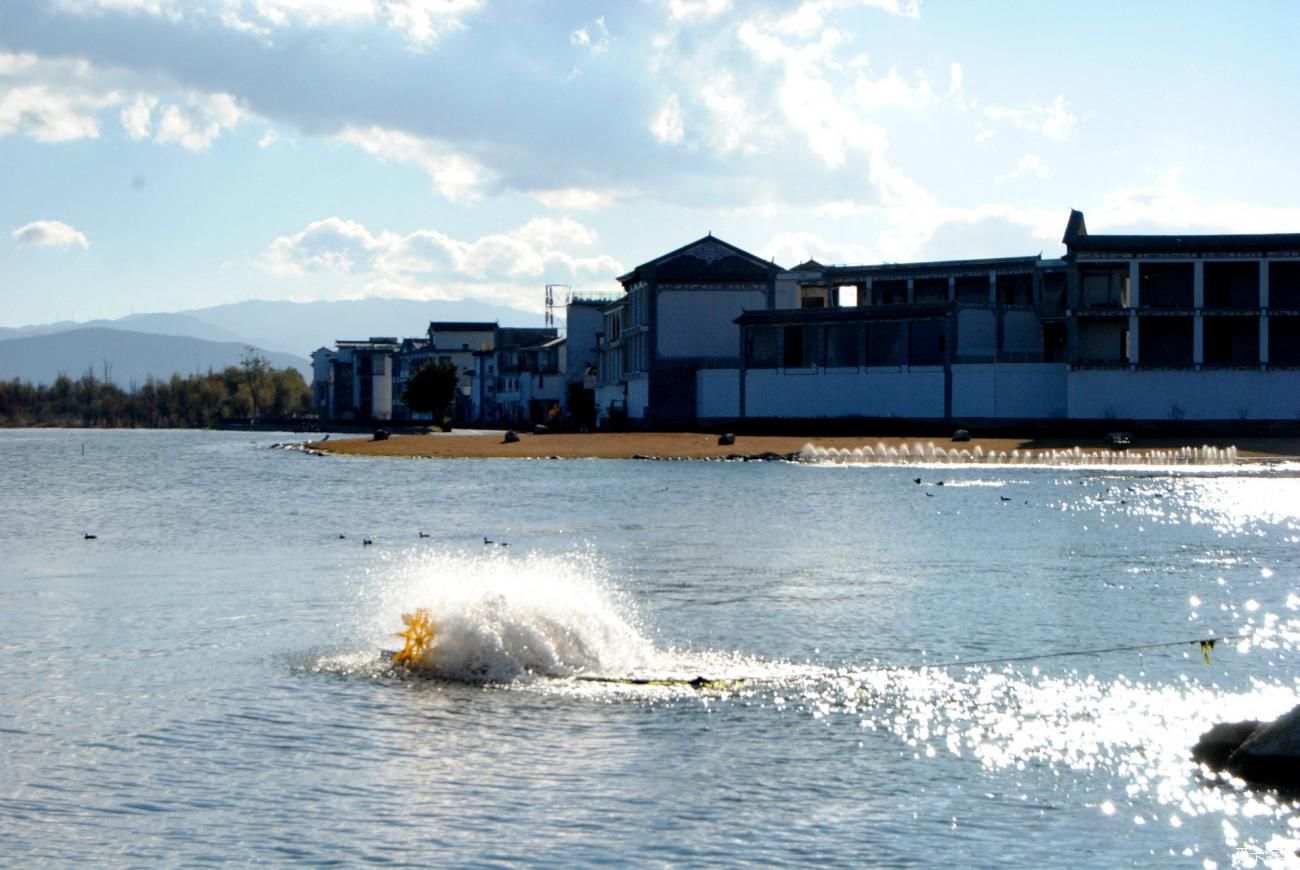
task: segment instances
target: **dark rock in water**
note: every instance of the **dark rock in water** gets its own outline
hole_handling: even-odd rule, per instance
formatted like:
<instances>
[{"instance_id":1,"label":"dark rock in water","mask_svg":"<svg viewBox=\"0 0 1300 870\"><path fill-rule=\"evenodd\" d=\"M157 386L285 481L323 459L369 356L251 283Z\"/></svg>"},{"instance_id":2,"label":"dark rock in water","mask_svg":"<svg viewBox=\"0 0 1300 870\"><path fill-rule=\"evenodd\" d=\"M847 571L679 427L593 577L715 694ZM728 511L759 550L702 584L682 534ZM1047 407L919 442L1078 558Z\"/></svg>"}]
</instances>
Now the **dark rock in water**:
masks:
<instances>
[{"instance_id":1,"label":"dark rock in water","mask_svg":"<svg viewBox=\"0 0 1300 870\"><path fill-rule=\"evenodd\" d=\"M516 443L520 441L520 436L512 430L507 430L503 439L503 443Z\"/></svg>"},{"instance_id":2,"label":"dark rock in water","mask_svg":"<svg viewBox=\"0 0 1300 870\"><path fill-rule=\"evenodd\" d=\"M759 454L754 454L747 456L747 461L781 461L788 458L784 455L771 451L767 451Z\"/></svg>"},{"instance_id":3,"label":"dark rock in water","mask_svg":"<svg viewBox=\"0 0 1300 870\"><path fill-rule=\"evenodd\" d=\"M1202 735L1192 751L1193 758L1216 772L1225 772L1255 786L1275 788L1288 793L1300 793L1300 705L1272 722L1263 723L1251 721L1218 724Z\"/></svg>"},{"instance_id":4,"label":"dark rock in water","mask_svg":"<svg viewBox=\"0 0 1300 870\"><path fill-rule=\"evenodd\" d=\"M535 424L532 428L532 434L539 435L548 434L550 430L545 424Z\"/></svg>"},{"instance_id":5,"label":"dark rock in water","mask_svg":"<svg viewBox=\"0 0 1300 870\"><path fill-rule=\"evenodd\" d=\"M953 434L951 438L951 442L968 442L972 439L970 433L964 429L958 429Z\"/></svg>"},{"instance_id":6,"label":"dark rock in water","mask_svg":"<svg viewBox=\"0 0 1300 870\"><path fill-rule=\"evenodd\" d=\"M717 442L719 446L731 446L735 444L736 436L732 433L727 433L719 436Z\"/></svg>"},{"instance_id":7,"label":"dark rock in water","mask_svg":"<svg viewBox=\"0 0 1300 870\"><path fill-rule=\"evenodd\" d=\"M1237 750L1259 727L1261 723L1255 719L1239 722L1217 724L1202 735L1192 750L1192 756L1195 761L1206 765L1216 772L1224 769L1231 754Z\"/></svg>"},{"instance_id":8,"label":"dark rock in water","mask_svg":"<svg viewBox=\"0 0 1300 870\"><path fill-rule=\"evenodd\" d=\"M1259 725L1227 760L1226 767L1228 771L1252 784L1270 786L1291 791L1300 790L1300 705L1272 722Z\"/></svg>"},{"instance_id":9,"label":"dark rock in water","mask_svg":"<svg viewBox=\"0 0 1300 870\"><path fill-rule=\"evenodd\" d=\"M384 441L389 439L390 434L387 430L379 429L374 432L373 437L373 441Z\"/></svg>"}]
</instances>

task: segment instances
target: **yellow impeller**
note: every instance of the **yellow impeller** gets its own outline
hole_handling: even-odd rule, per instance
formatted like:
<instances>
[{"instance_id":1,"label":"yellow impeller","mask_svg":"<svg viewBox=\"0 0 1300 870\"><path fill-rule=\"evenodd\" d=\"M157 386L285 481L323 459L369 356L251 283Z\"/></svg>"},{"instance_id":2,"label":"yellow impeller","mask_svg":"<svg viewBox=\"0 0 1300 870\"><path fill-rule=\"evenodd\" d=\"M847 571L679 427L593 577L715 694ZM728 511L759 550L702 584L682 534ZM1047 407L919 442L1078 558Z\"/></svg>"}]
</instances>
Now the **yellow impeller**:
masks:
<instances>
[{"instance_id":1,"label":"yellow impeller","mask_svg":"<svg viewBox=\"0 0 1300 870\"><path fill-rule=\"evenodd\" d=\"M393 654L393 661L412 669L418 667L422 662L425 653L431 646L435 635L430 609L420 608L411 613L403 613L400 617L407 627L405 631L395 633L396 637L405 638L405 648Z\"/></svg>"}]
</instances>

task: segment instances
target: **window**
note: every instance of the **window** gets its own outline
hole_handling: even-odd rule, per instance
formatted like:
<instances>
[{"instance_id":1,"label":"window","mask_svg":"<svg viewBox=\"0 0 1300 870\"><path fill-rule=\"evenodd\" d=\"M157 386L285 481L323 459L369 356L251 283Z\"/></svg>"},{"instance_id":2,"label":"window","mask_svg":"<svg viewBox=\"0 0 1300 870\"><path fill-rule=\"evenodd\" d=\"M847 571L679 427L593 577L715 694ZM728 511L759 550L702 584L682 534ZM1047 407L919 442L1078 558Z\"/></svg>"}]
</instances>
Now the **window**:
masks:
<instances>
[{"instance_id":1,"label":"window","mask_svg":"<svg viewBox=\"0 0 1300 870\"><path fill-rule=\"evenodd\" d=\"M856 367L860 365L860 329L857 323L829 325L825 328L826 346L826 366L831 367Z\"/></svg>"},{"instance_id":2,"label":"window","mask_svg":"<svg viewBox=\"0 0 1300 870\"><path fill-rule=\"evenodd\" d=\"M1203 267L1204 307L1219 309L1257 309L1259 305L1259 264L1255 261L1206 262Z\"/></svg>"},{"instance_id":3,"label":"window","mask_svg":"<svg viewBox=\"0 0 1300 870\"><path fill-rule=\"evenodd\" d=\"M745 330L745 365L750 368L776 368L778 363L779 332L777 327L751 327Z\"/></svg>"},{"instance_id":4,"label":"window","mask_svg":"<svg viewBox=\"0 0 1300 870\"><path fill-rule=\"evenodd\" d=\"M822 326L786 326L785 331L784 368L809 368L821 365L822 359L821 349L822 337Z\"/></svg>"},{"instance_id":5,"label":"window","mask_svg":"<svg viewBox=\"0 0 1300 870\"><path fill-rule=\"evenodd\" d=\"M897 366L902 364L904 360L905 334L903 330L903 324L898 322L885 322L867 324L867 366Z\"/></svg>"},{"instance_id":6,"label":"window","mask_svg":"<svg viewBox=\"0 0 1300 870\"><path fill-rule=\"evenodd\" d=\"M1191 308L1193 304L1194 267L1192 263L1141 263L1139 267L1140 283L1139 303L1142 308Z\"/></svg>"},{"instance_id":7,"label":"window","mask_svg":"<svg viewBox=\"0 0 1300 870\"><path fill-rule=\"evenodd\" d=\"M1129 306L1129 268L1125 266L1083 269L1081 273L1080 300L1080 308L1123 308Z\"/></svg>"}]
</instances>

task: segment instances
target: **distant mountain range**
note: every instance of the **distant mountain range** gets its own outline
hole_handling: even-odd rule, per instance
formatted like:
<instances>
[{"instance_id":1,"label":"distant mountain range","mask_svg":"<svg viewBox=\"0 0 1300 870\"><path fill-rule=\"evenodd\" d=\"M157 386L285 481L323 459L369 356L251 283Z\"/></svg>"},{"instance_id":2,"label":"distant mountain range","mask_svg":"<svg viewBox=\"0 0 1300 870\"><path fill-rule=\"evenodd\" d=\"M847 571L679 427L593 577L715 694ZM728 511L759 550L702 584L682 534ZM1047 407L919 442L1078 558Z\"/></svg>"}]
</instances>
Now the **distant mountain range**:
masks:
<instances>
[{"instance_id":1,"label":"distant mountain range","mask_svg":"<svg viewBox=\"0 0 1300 870\"><path fill-rule=\"evenodd\" d=\"M362 339L374 336L414 337L425 334L430 321L486 321L508 326L539 326L542 315L475 301L422 301L376 298L360 300L313 302L248 301L173 313L137 314L113 320L55 323L12 328L0 327L0 379L50 383L61 373L76 378L93 368L96 377L103 379L105 360L109 363L111 380L124 387L152 378L167 379L174 373L185 375L237 365L245 347L250 345L269 358L275 367L296 366L310 382L309 353L338 339Z\"/></svg>"},{"instance_id":2,"label":"distant mountain range","mask_svg":"<svg viewBox=\"0 0 1300 870\"><path fill-rule=\"evenodd\" d=\"M228 366L239 365L247 345L241 342L215 342L183 336L156 335L119 329L97 327L74 329L47 334L0 340L0 380L16 379L37 384L50 384L62 373L75 380L88 373L126 388L143 384L147 379L168 380L173 373L185 376L223 370ZM309 383L311 379L310 365L303 357L263 350L262 354L278 369L296 367Z\"/></svg>"}]
</instances>

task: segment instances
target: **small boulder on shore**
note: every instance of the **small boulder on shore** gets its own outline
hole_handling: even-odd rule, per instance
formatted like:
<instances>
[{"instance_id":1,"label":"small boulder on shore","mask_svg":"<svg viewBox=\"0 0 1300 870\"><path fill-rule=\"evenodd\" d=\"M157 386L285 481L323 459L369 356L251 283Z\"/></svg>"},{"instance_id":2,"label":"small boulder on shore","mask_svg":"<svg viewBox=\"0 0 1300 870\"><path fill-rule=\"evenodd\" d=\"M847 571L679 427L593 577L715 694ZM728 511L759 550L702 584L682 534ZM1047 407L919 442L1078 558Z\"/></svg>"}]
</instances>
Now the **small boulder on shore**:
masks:
<instances>
[{"instance_id":1,"label":"small boulder on shore","mask_svg":"<svg viewBox=\"0 0 1300 870\"><path fill-rule=\"evenodd\" d=\"M734 446L736 437L733 433L726 433L719 436L717 442L719 446Z\"/></svg>"},{"instance_id":2,"label":"small boulder on shore","mask_svg":"<svg viewBox=\"0 0 1300 870\"><path fill-rule=\"evenodd\" d=\"M503 443L516 443L520 441L520 437L514 430L507 430L503 439Z\"/></svg>"}]
</instances>

